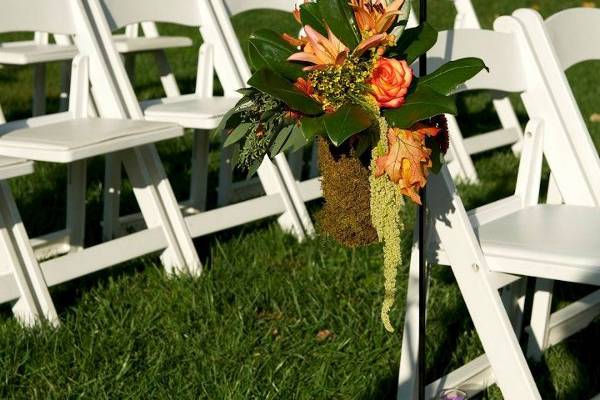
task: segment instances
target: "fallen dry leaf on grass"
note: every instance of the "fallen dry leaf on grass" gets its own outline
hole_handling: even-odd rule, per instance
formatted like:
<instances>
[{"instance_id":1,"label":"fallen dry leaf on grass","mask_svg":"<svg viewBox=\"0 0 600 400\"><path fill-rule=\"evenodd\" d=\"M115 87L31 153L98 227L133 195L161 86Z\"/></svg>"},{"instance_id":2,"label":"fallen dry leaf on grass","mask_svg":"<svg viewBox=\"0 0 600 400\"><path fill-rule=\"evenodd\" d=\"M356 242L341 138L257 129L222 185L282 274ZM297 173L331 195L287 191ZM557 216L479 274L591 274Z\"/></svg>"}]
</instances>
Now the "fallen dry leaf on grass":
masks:
<instances>
[{"instance_id":1,"label":"fallen dry leaf on grass","mask_svg":"<svg viewBox=\"0 0 600 400\"><path fill-rule=\"evenodd\" d=\"M319 342L322 342L334 336L334 333L331 331L327 329L326 330L322 330L318 332L316 336L316 340Z\"/></svg>"},{"instance_id":2,"label":"fallen dry leaf on grass","mask_svg":"<svg viewBox=\"0 0 600 400\"><path fill-rule=\"evenodd\" d=\"M593 113L590 117L590 122L595 123L600 123L600 113Z\"/></svg>"},{"instance_id":3,"label":"fallen dry leaf on grass","mask_svg":"<svg viewBox=\"0 0 600 400\"><path fill-rule=\"evenodd\" d=\"M593 1L586 1L582 2L581 6L587 8L594 8L596 7L596 3Z\"/></svg>"}]
</instances>

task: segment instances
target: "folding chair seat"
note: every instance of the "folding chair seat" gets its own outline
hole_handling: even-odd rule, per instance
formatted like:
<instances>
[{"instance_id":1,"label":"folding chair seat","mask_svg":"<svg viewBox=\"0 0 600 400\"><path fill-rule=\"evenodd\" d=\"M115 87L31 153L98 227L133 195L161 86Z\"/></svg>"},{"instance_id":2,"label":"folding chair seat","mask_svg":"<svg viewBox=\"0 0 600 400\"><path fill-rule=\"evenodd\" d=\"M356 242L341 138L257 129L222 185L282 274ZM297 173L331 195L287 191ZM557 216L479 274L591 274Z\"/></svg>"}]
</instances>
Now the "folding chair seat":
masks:
<instances>
[{"instance_id":1,"label":"folding chair seat","mask_svg":"<svg viewBox=\"0 0 600 400\"><path fill-rule=\"evenodd\" d=\"M20 157L27 157L33 160L58 163L69 163L152 143L181 136L183 132L177 124L118 119L90 118L77 118L37 127L10 130L11 124L0 128L0 155Z\"/></svg>"},{"instance_id":2,"label":"folding chair seat","mask_svg":"<svg viewBox=\"0 0 600 400\"><path fill-rule=\"evenodd\" d=\"M597 233L600 225L600 208L564 205L535 205L523 209L483 225L476 230L479 241L492 271L510 274L518 274L527 268L527 276L580 283L600 286L600 237Z\"/></svg>"},{"instance_id":3,"label":"folding chair seat","mask_svg":"<svg viewBox=\"0 0 600 400\"><path fill-rule=\"evenodd\" d=\"M187 220L194 226L201 226L201 221L209 221L212 213L220 213L219 209L229 209L234 218L221 229L238 225L260 218L281 214L281 206L265 206L263 211L257 213L254 205L251 212L242 211L255 202L267 202L272 195L282 199L284 213L280 217L280 223L284 229L290 231L300 238L313 232L313 226L288 165L284 157L278 156L273 163L267 158L257 172L266 196L235 203L223 208L229 202L222 201L230 189L222 184L219 188L219 208L205 213L207 192L209 136L207 131L216 127L222 118L237 102L241 96L236 91L245 86L247 77L240 75L233 62L224 35L216 19L214 5L206 1L190 1L180 0L167 3L159 1L130 1L126 3L116 0L103 0L98 8L91 7L97 25L109 33L131 24L144 24L159 21L194 27L198 28L206 42L199 49L196 93L143 102L141 106L146 120L153 121L176 122L186 128L194 129L192 156L192 178L189 201L183 204L188 215ZM116 197L108 197L106 209L111 211L105 217L106 237L115 236L121 224L118 219L118 202ZM213 81L215 69L224 88L225 96L213 96ZM106 175L110 178L105 184L113 193L119 191L120 180L114 175ZM220 182L224 182L223 175L231 172L231 164L220 170ZM191 229L195 237L215 230ZM137 99L133 98L129 101L130 107L138 108ZM215 67L214 59L229 61ZM120 220L134 220L134 216L126 216Z\"/></svg>"},{"instance_id":4,"label":"folding chair seat","mask_svg":"<svg viewBox=\"0 0 600 400\"><path fill-rule=\"evenodd\" d=\"M223 117L230 109L234 107L240 98L235 97L201 97L194 94L189 95L184 95L174 98L166 98L142 102L141 105L147 121L162 121L178 123L186 127L202 130L211 130L217 128Z\"/></svg>"},{"instance_id":5,"label":"folding chair seat","mask_svg":"<svg viewBox=\"0 0 600 400\"><path fill-rule=\"evenodd\" d=\"M56 314L47 293L47 288L149 253L162 252L161 258L167 272L197 274L201 273L201 264L154 145L158 141L183 135L183 129L175 124L144 121L140 115L127 112L120 90L124 90L115 76L115 71L106 56L119 57L114 47L107 49L97 39L96 32L82 3L76 0L57 0L50 3L43 0L5 0L0 15L0 32L36 30L53 32L77 37L78 53L73 62L69 112L11 122L0 126L0 155L14 156L21 154L31 160L68 164L68 190L67 229L72 244L70 253L41 263L41 278L36 281L42 286L35 301L50 303L42 312L30 312L34 315L56 321ZM115 154L123 161L146 226L143 231L89 247L84 246L85 201L86 187L86 160L91 157ZM21 253L34 260L32 247L23 230L18 239ZM102 118L89 118L90 86L94 92L95 102ZM30 267L26 279L35 279ZM14 300L9 296L3 296L2 301ZM123 68L117 63L120 74L125 74ZM4 190L10 195L8 186L2 186ZM29 13L35 8L36 14Z\"/></svg>"},{"instance_id":6,"label":"folding chair seat","mask_svg":"<svg viewBox=\"0 0 600 400\"><path fill-rule=\"evenodd\" d=\"M28 65L42 63L48 63L62 61L71 61L77 54L76 46L45 43L46 44L39 44L32 41L28 42L4 43L0 46L0 64L11 65Z\"/></svg>"},{"instance_id":7,"label":"folding chair seat","mask_svg":"<svg viewBox=\"0 0 600 400\"><path fill-rule=\"evenodd\" d=\"M537 60L525 31L517 19L510 17L501 17L495 21L495 31L479 30L456 30L440 33L438 42L429 53L431 70L450 60L469 56L482 58L489 68L468 82L460 91L487 90L520 93L530 119L525 131L515 194L467 213L446 166L439 175L431 175L427 193L429 209L426 257L431 264L450 266L482 344L485 354L427 386L426 399L437 399L445 390L459 388L472 396L494 383L498 385L505 399L541 399L518 341L511 315L500 297L499 290L527 277L544 278L579 283L600 285L600 242L594 232L600 219L600 208L582 204L590 198L585 170L581 164L580 155L560 114L558 103L542 72L542 64ZM416 368L418 348L418 292L419 254L416 237L411 260L398 389L398 400L416 399ZM539 194L544 156L558 181L570 189L564 205L539 205ZM570 99L560 99L561 108Z\"/></svg>"}]
</instances>

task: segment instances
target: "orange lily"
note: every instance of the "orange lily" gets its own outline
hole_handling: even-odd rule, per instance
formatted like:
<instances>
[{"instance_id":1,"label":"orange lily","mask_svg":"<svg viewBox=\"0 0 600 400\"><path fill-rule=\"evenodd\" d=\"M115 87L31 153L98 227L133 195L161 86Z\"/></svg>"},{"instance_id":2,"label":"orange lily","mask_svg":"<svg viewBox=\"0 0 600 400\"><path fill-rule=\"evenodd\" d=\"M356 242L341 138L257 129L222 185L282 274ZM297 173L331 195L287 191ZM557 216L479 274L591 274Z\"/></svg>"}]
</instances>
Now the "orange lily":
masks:
<instances>
[{"instance_id":1,"label":"orange lily","mask_svg":"<svg viewBox=\"0 0 600 400\"><path fill-rule=\"evenodd\" d=\"M307 24L304 28L307 35L306 42L302 51L294 54L288 58L288 61L294 61L307 62L315 65L304 67L304 70L307 71L324 68L330 65L342 65L348 56L349 50L333 33L328 27L328 37L324 36ZM298 40L303 42L304 38Z\"/></svg>"},{"instance_id":2,"label":"orange lily","mask_svg":"<svg viewBox=\"0 0 600 400\"><path fill-rule=\"evenodd\" d=\"M406 0L395 0L388 5L386 0L376 0L375 4L372 0L350 0L350 4L354 11L356 20L363 37L368 37L387 32L391 27L400 13L400 9Z\"/></svg>"}]
</instances>

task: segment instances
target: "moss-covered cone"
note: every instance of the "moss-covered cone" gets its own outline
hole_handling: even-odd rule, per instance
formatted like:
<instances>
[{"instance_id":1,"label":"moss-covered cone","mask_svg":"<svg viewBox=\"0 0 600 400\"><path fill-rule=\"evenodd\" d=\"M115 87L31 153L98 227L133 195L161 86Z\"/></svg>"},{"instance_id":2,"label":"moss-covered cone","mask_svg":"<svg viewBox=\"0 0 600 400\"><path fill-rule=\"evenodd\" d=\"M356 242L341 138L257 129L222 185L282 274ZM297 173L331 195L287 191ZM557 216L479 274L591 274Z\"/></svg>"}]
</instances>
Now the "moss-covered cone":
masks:
<instances>
[{"instance_id":1,"label":"moss-covered cone","mask_svg":"<svg viewBox=\"0 0 600 400\"><path fill-rule=\"evenodd\" d=\"M349 247L357 247L367 245L378 241L377 232L371 223L370 202L370 192L368 160L364 161L354 155L352 146L347 145L337 148L331 145L325 140L319 140L319 159L322 178L322 186L325 204L317 216L318 226L320 230L333 238L342 245Z\"/></svg>"}]
</instances>

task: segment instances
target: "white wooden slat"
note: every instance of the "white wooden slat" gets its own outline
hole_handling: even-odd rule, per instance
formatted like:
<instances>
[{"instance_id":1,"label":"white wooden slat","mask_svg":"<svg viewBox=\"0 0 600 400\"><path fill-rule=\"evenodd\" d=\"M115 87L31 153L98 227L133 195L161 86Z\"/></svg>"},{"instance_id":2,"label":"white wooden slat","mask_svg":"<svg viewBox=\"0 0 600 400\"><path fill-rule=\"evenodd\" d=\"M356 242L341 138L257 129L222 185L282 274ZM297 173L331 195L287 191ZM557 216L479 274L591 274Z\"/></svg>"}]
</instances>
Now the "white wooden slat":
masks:
<instances>
[{"instance_id":1,"label":"white wooden slat","mask_svg":"<svg viewBox=\"0 0 600 400\"><path fill-rule=\"evenodd\" d=\"M464 145L469 155L472 155L505 146L513 145L521 139L521 134L517 128L509 128L507 129L501 129L470 137L464 139Z\"/></svg>"},{"instance_id":2,"label":"white wooden slat","mask_svg":"<svg viewBox=\"0 0 600 400\"><path fill-rule=\"evenodd\" d=\"M547 339L547 345L552 346L559 343L588 326L600 313L600 292L597 291L579 300L552 314L550 318L548 338Z\"/></svg>"},{"instance_id":3,"label":"white wooden slat","mask_svg":"<svg viewBox=\"0 0 600 400\"><path fill-rule=\"evenodd\" d=\"M113 266L166 248L167 244L162 229L159 227L139 232L88 248L84 251L69 254L65 256L49 260L41 264L42 271L48 286L54 286Z\"/></svg>"},{"instance_id":4,"label":"white wooden slat","mask_svg":"<svg viewBox=\"0 0 600 400\"><path fill-rule=\"evenodd\" d=\"M426 386L426 399L439 400L440 396L445 390L459 388L470 396L474 396L487 388L496 382L493 371L486 356L482 355L447 375Z\"/></svg>"},{"instance_id":5,"label":"white wooden slat","mask_svg":"<svg viewBox=\"0 0 600 400\"><path fill-rule=\"evenodd\" d=\"M202 23L202 13L199 5L203 3L198 0L171 0L167 1L161 0L102 0L102 6L112 31L132 24L146 22L163 22L179 24L191 26L200 26Z\"/></svg>"}]
</instances>

